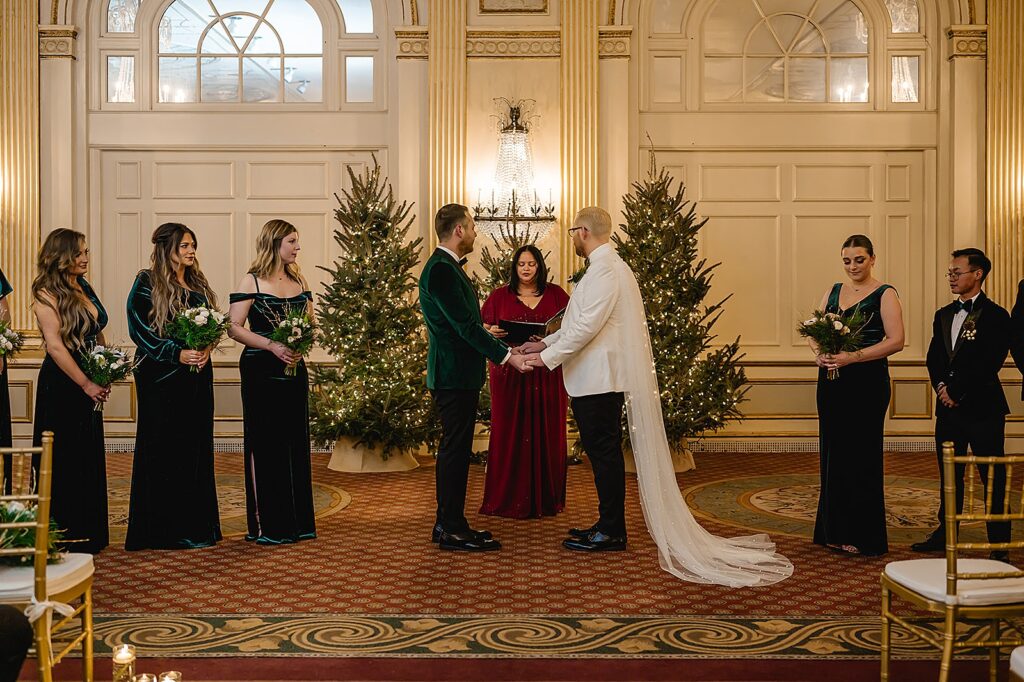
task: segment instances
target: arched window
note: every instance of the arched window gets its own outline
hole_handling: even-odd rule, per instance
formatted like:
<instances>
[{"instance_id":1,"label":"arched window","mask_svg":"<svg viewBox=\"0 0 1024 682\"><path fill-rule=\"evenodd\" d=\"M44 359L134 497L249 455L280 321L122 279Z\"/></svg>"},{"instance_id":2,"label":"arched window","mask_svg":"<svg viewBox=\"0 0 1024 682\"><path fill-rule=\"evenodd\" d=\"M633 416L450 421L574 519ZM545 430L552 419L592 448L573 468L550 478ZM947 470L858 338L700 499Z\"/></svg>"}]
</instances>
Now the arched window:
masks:
<instances>
[{"instance_id":1,"label":"arched window","mask_svg":"<svg viewBox=\"0 0 1024 682\"><path fill-rule=\"evenodd\" d=\"M376 82L381 65L380 46L373 0L328 0L336 9L320 5L320 13L312 6L318 0L174 0L161 9L143 10L157 0L107 0L97 47L105 70L105 106L136 104L136 91L151 93L151 100L143 105L203 104L324 103L361 107L373 106L382 90ZM153 54L154 68L135 68L141 54ZM342 74L337 94L325 90L326 79L337 84L332 74ZM154 73L155 82L141 90L137 79L147 78ZM329 31L321 19L332 14L339 17ZM152 45L148 52L141 49L146 41Z\"/></svg>"},{"instance_id":2,"label":"arched window","mask_svg":"<svg viewBox=\"0 0 1024 682\"><path fill-rule=\"evenodd\" d=\"M168 6L159 22L158 57L159 71L158 102L321 102L323 90L323 31L319 17L305 0L176 0Z\"/></svg>"},{"instance_id":3,"label":"arched window","mask_svg":"<svg viewBox=\"0 0 1024 682\"><path fill-rule=\"evenodd\" d=\"M704 101L726 103L869 102L868 25L862 12L852 0L719 0L704 24Z\"/></svg>"},{"instance_id":4,"label":"arched window","mask_svg":"<svg viewBox=\"0 0 1024 682\"><path fill-rule=\"evenodd\" d=\"M885 0L886 7L890 16L893 33L916 33L920 32L920 22L919 11L917 0Z\"/></svg>"}]
</instances>

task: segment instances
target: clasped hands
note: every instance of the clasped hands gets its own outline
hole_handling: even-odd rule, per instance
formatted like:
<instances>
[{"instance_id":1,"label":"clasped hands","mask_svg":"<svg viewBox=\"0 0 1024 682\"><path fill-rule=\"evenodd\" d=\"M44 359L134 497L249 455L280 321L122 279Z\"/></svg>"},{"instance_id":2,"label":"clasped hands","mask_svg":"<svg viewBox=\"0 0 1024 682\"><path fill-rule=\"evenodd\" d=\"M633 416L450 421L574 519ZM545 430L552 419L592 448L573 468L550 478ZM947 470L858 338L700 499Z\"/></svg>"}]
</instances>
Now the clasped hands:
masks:
<instances>
[{"instance_id":1,"label":"clasped hands","mask_svg":"<svg viewBox=\"0 0 1024 682\"><path fill-rule=\"evenodd\" d=\"M529 341L511 349L511 355L508 362L519 371L524 373L532 371L536 368L545 366L540 356L540 352L546 348L544 342L535 336Z\"/></svg>"},{"instance_id":2,"label":"clasped hands","mask_svg":"<svg viewBox=\"0 0 1024 682\"><path fill-rule=\"evenodd\" d=\"M207 364L210 358L210 349L196 350L184 349L179 352L179 362L184 365L194 365L200 370Z\"/></svg>"},{"instance_id":3,"label":"clasped hands","mask_svg":"<svg viewBox=\"0 0 1024 682\"><path fill-rule=\"evenodd\" d=\"M818 366L829 370L838 369L845 366L859 361L860 359L856 353L851 353L843 351L833 354L821 354L816 356L815 361Z\"/></svg>"}]
</instances>

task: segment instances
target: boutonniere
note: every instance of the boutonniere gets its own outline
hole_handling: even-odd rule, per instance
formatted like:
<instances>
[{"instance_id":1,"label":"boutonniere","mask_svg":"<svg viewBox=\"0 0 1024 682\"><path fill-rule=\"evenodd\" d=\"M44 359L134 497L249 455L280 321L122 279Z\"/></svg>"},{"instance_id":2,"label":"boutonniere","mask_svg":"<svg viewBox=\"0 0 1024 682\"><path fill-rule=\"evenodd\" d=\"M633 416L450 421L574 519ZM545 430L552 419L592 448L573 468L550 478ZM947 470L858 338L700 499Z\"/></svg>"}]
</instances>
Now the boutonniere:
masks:
<instances>
[{"instance_id":1,"label":"boutonniere","mask_svg":"<svg viewBox=\"0 0 1024 682\"><path fill-rule=\"evenodd\" d=\"M965 320L961 329L961 338L966 341L974 341L977 335L976 316L972 314Z\"/></svg>"}]
</instances>

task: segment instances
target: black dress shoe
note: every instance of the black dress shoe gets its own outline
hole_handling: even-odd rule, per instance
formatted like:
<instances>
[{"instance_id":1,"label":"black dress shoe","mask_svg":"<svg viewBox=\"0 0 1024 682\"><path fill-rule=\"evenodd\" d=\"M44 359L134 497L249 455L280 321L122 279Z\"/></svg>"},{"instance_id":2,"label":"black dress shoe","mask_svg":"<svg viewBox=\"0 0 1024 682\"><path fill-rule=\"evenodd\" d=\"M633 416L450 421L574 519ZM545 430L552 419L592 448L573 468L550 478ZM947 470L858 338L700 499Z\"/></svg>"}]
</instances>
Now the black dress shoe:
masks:
<instances>
[{"instance_id":1,"label":"black dress shoe","mask_svg":"<svg viewBox=\"0 0 1024 682\"><path fill-rule=\"evenodd\" d=\"M483 538L476 534L471 532L463 533L454 533L442 532L439 541L439 548L444 550L481 552L482 551L493 551L501 549L501 544L496 540L492 538Z\"/></svg>"},{"instance_id":2,"label":"black dress shoe","mask_svg":"<svg viewBox=\"0 0 1024 682\"><path fill-rule=\"evenodd\" d=\"M573 537L579 539L586 539L591 534L597 530L597 523L588 528L571 528L568 530L568 534Z\"/></svg>"},{"instance_id":3,"label":"black dress shoe","mask_svg":"<svg viewBox=\"0 0 1024 682\"><path fill-rule=\"evenodd\" d=\"M999 561L1009 563L1009 551L1003 551L995 550L990 552L989 557L990 560Z\"/></svg>"},{"instance_id":4,"label":"black dress shoe","mask_svg":"<svg viewBox=\"0 0 1024 682\"><path fill-rule=\"evenodd\" d=\"M443 530L440 523L436 523L432 530L431 540L435 544L439 542ZM469 528L466 532L474 534L479 538L489 540L493 538L493 537L490 531L484 530L477 531Z\"/></svg>"},{"instance_id":5,"label":"black dress shoe","mask_svg":"<svg viewBox=\"0 0 1024 682\"><path fill-rule=\"evenodd\" d=\"M571 550L578 551L596 552L603 551L621 551L626 549L627 542L625 536L609 536L600 531L594 531L585 538L570 538L563 541L563 547Z\"/></svg>"},{"instance_id":6,"label":"black dress shoe","mask_svg":"<svg viewBox=\"0 0 1024 682\"><path fill-rule=\"evenodd\" d=\"M940 530L932 533L928 538L923 541L911 544L910 549L915 552L936 552L945 550L945 532Z\"/></svg>"}]
</instances>

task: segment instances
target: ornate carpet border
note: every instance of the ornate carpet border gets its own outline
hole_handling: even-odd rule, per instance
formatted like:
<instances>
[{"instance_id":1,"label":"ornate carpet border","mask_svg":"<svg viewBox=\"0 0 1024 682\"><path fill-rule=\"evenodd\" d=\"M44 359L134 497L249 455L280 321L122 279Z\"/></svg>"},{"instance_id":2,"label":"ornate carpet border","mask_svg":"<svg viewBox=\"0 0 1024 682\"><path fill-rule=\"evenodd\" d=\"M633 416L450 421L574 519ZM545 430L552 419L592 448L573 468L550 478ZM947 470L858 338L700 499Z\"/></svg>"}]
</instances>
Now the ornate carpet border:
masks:
<instances>
[{"instance_id":1,"label":"ornate carpet border","mask_svg":"<svg viewBox=\"0 0 1024 682\"><path fill-rule=\"evenodd\" d=\"M131 643L146 657L436 657L557 657L645 658L649 657L818 659L823 658L878 659L880 635L879 617L828 618L728 617L640 617L508 616L464 617L454 616L308 615L96 614L97 654L107 654L115 644ZM933 659L938 652L894 626L892 640L894 656L907 659ZM979 627L975 635L982 638L984 631Z\"/></svg>"}]
</instances>

